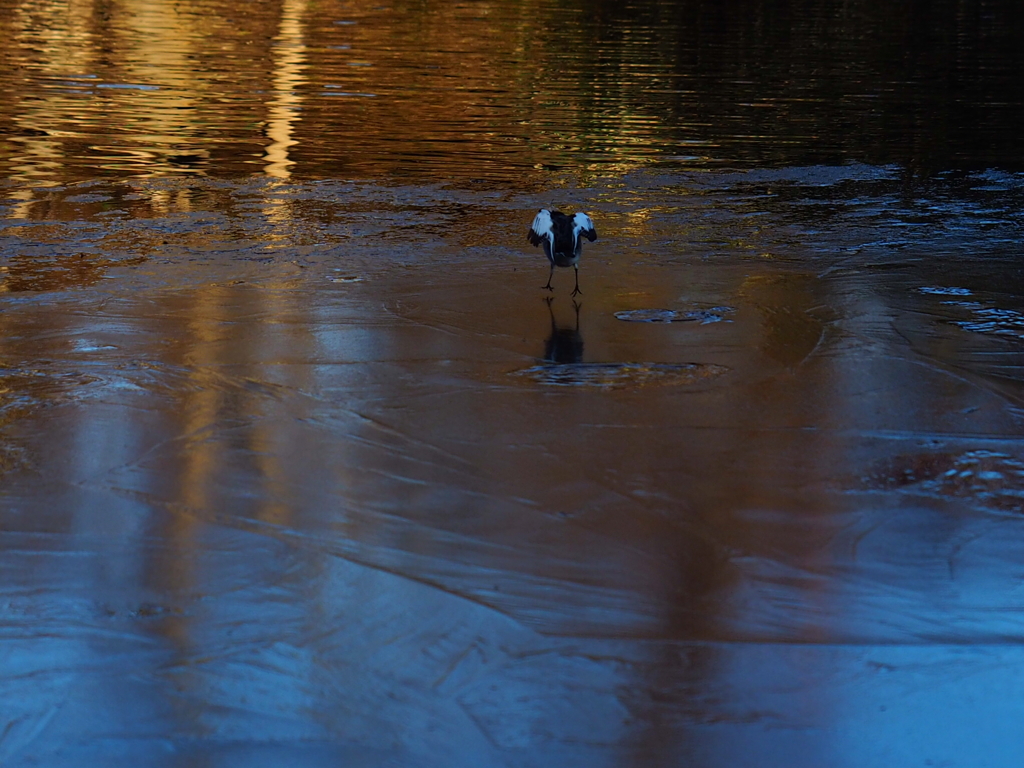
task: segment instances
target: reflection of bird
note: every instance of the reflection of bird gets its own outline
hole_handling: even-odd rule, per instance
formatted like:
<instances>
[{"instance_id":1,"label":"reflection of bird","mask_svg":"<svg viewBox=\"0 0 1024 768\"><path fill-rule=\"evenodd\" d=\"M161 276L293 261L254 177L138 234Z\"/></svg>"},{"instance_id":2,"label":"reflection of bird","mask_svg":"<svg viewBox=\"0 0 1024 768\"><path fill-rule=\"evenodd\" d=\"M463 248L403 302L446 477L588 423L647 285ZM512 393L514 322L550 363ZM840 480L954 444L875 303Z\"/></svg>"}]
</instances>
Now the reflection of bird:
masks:
<instances>
[{"instance_id":1,"label":"reflection of bird","mask_svg":"<svg viewBox=\"0 0 1024 768\"><path fill-rule=\"evenodd\" d=\"M582 336L579 330L579 319L580 305L573 301L576 317L575 327L559 327L556 322L552 306L552 298L546 300L548 306L551 324L551 332L545 343L544 359L549 362L559 364L577 364L582 361L584 344Z\"/></svg>"},{"instance_id":2,"label":"reflection of bird","mask_svg":"<svg viewBox=\"0 0 1024 768\"><path fill-rule=\"evenodd\" d=\"M592 221L586 213L578 212L571 216L560 212L541 209L533 221L528 237L531 244L535 246L542 244L551 266L548 282L544 287L552 292L551 280L555 266L562 267L572 266L576 271L576 281L573 296L581 293L578 282L578 263L582 250L582 236L593 242L598 237Z\"/></svg>"}]
</instances>

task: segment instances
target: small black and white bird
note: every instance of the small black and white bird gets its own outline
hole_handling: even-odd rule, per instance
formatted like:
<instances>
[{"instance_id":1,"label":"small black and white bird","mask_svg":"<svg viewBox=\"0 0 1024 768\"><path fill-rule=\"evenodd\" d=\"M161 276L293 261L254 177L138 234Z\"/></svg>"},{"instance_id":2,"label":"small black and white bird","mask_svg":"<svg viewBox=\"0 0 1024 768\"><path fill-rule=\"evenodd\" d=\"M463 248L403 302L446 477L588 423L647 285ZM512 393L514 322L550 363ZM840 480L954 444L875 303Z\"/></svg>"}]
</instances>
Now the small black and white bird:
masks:
<instances>
[{"instance_id":1,"label":"small black and white bird","mask_svg":"<svg viewBox=\"0 0 1024 768\"><path fill-rule=\"evenodd\" d=\"M550 264L548 283L543 287L550 291L554 291L551 281L555 267L573 267L576 272L576 281L572 297L580 293L578 278L578 264L582 251L582 238L585 237L592 242L598 238L592 221L586 213L578 212L573 215L568 215L556 210L541 209L536 216L528 233L528 239L533 246L542 245Z\"/></svg>"}]
</instances>

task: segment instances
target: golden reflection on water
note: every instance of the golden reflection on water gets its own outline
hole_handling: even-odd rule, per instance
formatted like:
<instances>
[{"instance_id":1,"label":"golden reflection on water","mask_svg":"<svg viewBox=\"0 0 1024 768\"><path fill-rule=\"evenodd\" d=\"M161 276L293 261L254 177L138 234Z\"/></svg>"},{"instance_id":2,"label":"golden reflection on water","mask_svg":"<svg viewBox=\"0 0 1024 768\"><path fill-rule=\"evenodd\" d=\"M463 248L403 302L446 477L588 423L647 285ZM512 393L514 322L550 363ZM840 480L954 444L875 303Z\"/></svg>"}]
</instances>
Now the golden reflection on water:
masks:
<instances>
[{"instance_id":1,"label":"golden reflection on water","mask_svg":"<svg viewBox=\"0 0 1024 768\"><path fill-rule=\"evenodd\" d=\"M550 77L546 70L563 66L537 38L537 20L547 10L542 2L381 6L377 1L320 5L313 14L306 0L284 0L240 7L224 2L150 3L132 0L112 5L84 0L64 4L40 0L20 0L0 23L0 31L10 43L0 55L1 120L12 126L0 135L0 167L9 177L37 188L100 177L266 173L274 177L391 175L451 178L496 178L521 185L546 167L625 169L651 154L660 119L637 112L604 82L580 85L585 50L566 74ZM569 38L581 35L582 15L567 15ZM629 91L630 71L617 89Z\"/></svg>"},{"instance_id":2,"label":"golden reflection on water","mask_svg":"<svg viewBox=\"0 0 1024 768\"><path fill-rule=\"evenodd\" d=\"M293 124L297 120L301 101L295 90L304 82L302 75L306 60L303 32L304 28L303 18L307 10L307 0L284 0L279 34L276 38L275 59L273 82L274 97L270 103L267 136L274 141L266 150L266 175L284 179L290 177L290 166L295 164L289 157L289 148L298 142L293 137Z\"/></svg>"},{"instance_id":3,"label":"golden reflection on water","mask_svg":"<svg viewBox=\"0 0 1024 768\"><path fill-rule=\"evenodd\" d=\"M223 0L183 0L173 3L10 0L0 21L0 176L40 187L104 177L184 175L236 176L262 173L278 178L393 178L530 187L558 172L573 180L659 162L701 168L734 161L797 164L847 161L929 163L935 153L1015 162L1019 104L1007 92L1018 80L1011 55L1018 43L1000 26L935 12L939 36L985 53L976 60L945 54L934 40L905 48L916 18L882 18L872 3L859 1L848 16L817 12L782 17L777 27L753 13L723 21L702 3L557 2L553 0L459 3L306 2L283 0L241 5ZM954 99L941 83L977 81L985 86ZM824 39L835 52L820 59L809 55ZM938 61L943 69L934 77L920 75Z\"/></svg>"}]
</instances>

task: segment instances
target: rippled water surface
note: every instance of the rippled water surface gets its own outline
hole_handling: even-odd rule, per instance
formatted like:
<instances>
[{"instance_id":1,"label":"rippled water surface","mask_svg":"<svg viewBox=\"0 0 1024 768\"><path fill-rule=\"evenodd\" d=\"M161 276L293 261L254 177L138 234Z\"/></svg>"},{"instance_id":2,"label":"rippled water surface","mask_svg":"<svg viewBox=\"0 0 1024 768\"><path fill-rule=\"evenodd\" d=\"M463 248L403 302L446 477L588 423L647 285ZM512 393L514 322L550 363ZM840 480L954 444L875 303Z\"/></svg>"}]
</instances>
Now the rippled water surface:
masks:
<instances>
[{"instance_id":1,"label":"rippled water surface","mask_svg":"<svg viewBox=\"0 0 1024 768\"><path fill-rule=\"evenodd\" d=\"M982 0L893 6L876 2L413 2L0 0L0 764L7 766L653 766L847 768L1018 766L1024 762L1024 565L1024 190L1021 19L1015 3ZM589 212L600 238L583 249L578 297L567 269L542 291L548 263L524 236L540 206Z\"/></svg>"}]
</instances>

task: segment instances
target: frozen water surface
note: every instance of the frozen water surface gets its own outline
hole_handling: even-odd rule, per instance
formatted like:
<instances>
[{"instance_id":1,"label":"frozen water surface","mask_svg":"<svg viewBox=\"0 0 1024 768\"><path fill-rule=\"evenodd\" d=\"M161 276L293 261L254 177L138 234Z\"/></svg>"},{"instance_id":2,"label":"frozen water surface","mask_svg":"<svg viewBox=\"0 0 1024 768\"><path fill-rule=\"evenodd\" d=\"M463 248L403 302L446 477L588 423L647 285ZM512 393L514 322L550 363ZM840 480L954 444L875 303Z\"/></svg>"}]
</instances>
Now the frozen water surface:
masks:
<instances>
[{"instance_id":1,"label":"frozen water surface","mask_svg":"<svg viewBox=\"0 0 1024 768\"><path fill-rule=\"evenodd\" d=\"M840 19L813 1L802 12L724 17L716 4L432 3L105 3L16 0L0 17L0 502L0 764L5 766L653 766L845 768L1017 766L1024 762L1024 385L1024 169L1020 161L1019 46L999 20L1011 3L939 3L921 18L860 0ZM572 271L558 270L549 296L545 258L524 237L540 206L589 211L600 237L584 250L575 302Z\"/></svg>"}]
</instances>

